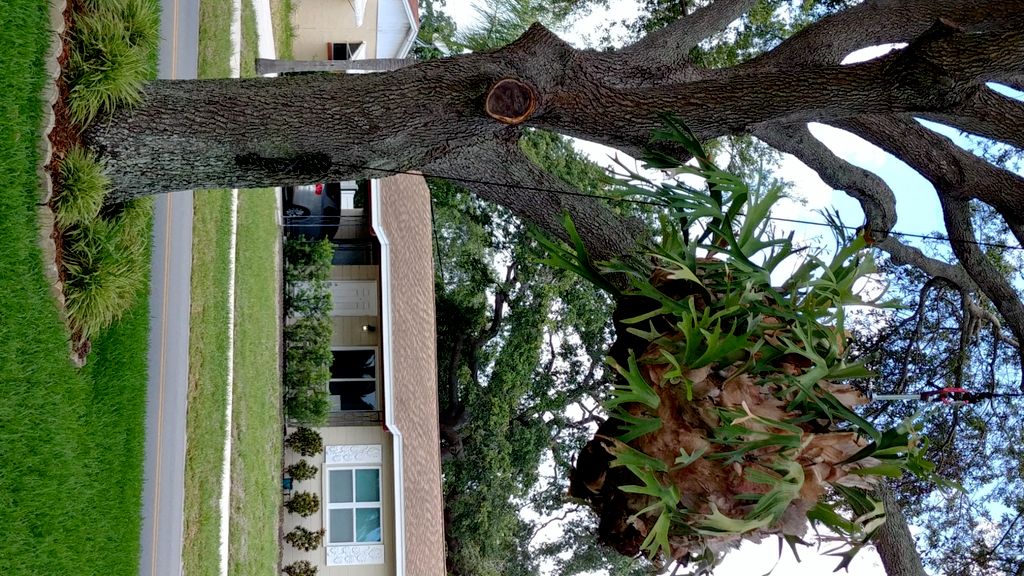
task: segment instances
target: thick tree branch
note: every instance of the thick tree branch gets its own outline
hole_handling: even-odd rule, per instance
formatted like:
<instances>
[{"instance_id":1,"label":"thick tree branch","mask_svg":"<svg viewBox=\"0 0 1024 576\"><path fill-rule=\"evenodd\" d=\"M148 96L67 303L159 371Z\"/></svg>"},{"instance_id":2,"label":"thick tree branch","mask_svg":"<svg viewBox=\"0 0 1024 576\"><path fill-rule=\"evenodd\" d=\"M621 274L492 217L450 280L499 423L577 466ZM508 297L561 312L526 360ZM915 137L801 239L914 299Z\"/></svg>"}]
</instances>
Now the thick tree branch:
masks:
<instances>
[{"instance_id":1,"label":"thick tree branch","mask_svg":"<svg viewBox=\"0 0 1024 576\"><path fill-rule=\"evenodd\" d=\"M963 198L974 198L992 206L1010 223L1020 224L1024 219L1020 206L1024 206L1024 178L994 166L973 154L958 147L947 138L926 128L909 118L896 116L871 116L836 123L836 126L850 131L870 141L901 159L928 179L940 192Z\"/></svg>"},{"instance_id":2,"label":"thick tree branch","mask_svg":"<svg viewBox=\"0 0 1024 576\"><path fill-rule=\"evenodd\" d=\"M847 55L861 48L894 43L909 43L930 28L940 17L948 18L965 30L976 30L993 21L1008 17L1017 18L1024 9L1024 3L1017 0L868 0L860 4L821 19L793 36L777 48L755 60L772 65L791 65L798 63L839 64Z\"/></svg>"},{"instance_id":3,"label":"thick tree branch","mask_svg":"<svg viewBox=\"0 0 1024 576\"><path fill-rule=\"evenodd\" d=\"M896 223L896 199L889 186L877 175L848 163L831 152L825 145L812 135L804 123L792 124L769 124L756 127L753 134L776 149L794 155L817 173L822 180L832 188L842 190L859 202L866 217L865 226L872 238L877 241L884 239Z\"/></svg>"},{"instance_id":4,"label":"thick tree branch","mask_svg":"<svg viewBox=\"0 0 1024 576\"><path fill-rule=\"evenodd\" d=\"M967 132L993 140L1002 142L1024 150L1024 103L1002 95L984 86L980 86L976 92L953 110L937 113L924 113L921 117L958 128Z\"/></svg>"},{"instance_id":5,"label":"thick tree branch","mask_svg":"<svg viewBox=\"0 0 1024 576\"><path fill-rule=\"evenodd\" d=\"M677 67L687 62L689 52L701 41L723 30L757 4L757 0L716 0L711 5L701 8L665 27L649 34L637 42L619 51L646 64L657 63L664 66Z\"/></svg>"},{"instance_id":6,"label":"thick tree branch","mask_svg":"<svg viewBox=\"0 0 1024 576\"><path fill-rule=\"evenodd\" d=\"M592 258L602 260L633 253L648 237L648 232L639 222L616 215L596 199L580 195L578 191L536 166L513 142L492 144L471 149L462 149L439 158L426 167L426 172L439 177L450 177L480 197L504 206L520 218L539 227L547 233L564 240L569 240L562 221L563 214L569 212L579 233L583 237Z\"/></svg>"},{"instance_id":7,"label":"thick tree branch","mask_svg":"<svg viewBox=\"0 0 1024 576\"><path fill-rule=\"evenodd\" d=\"M876 496L880 498L885 508L886 514L886 520L876 533L873 540L877 548L884 567L888 576L926 576L922 563L906 520L894 498L889 486L883 483L876 489Z\"/></svg>"},{"instance_id":8,"label":"thick tree branch","mask_svg":"<svg viewBox=\"0 0 1024 576\"><path fill-rule=\"evenodd\" d=\"M934 277L940 277L948 280L960 287L965 287L973 291L977 291L978 287L968 273L962 267L929 257L916 247L909 246L902 243L894 237L890 236L874 245L889 254L892 262L898 265L911 265Z\"/></svg>"},{"instance_id":9,"label":"thick tree branch","mask_svg":"<svg viewBox=\"0 0 1024 576\"><path fill-rule=\"evenodd\" d=\"M379 72L395 70L416 64L421 61L414 58L394 58L347 60L282 60L257 58L255 66L258 75L294 72L329 72L362 71Z\"/></svg>"},{"instance_id":10,"label":"thick tree branch","mask_svg":"<svg viewBox=\"0 0 1024 576\"><path fill-rule=\"evenodd\" d=\"M835 155L809 132L804 124L788 125L766 124L757 127L753 133L767 143L780 150L794 155L817 172L824 182L833 188L842 190L859 201L865 213L869 230L875 242L874 246L888 253L895 264L915 266L935 278L941 278L965 289L976 291L977 286L962 268L927 256L918 249L901 243L897 238L888 235L896 221L895 198L887 184L875 174L850 164Z\"/></svg>"}]
</instances>

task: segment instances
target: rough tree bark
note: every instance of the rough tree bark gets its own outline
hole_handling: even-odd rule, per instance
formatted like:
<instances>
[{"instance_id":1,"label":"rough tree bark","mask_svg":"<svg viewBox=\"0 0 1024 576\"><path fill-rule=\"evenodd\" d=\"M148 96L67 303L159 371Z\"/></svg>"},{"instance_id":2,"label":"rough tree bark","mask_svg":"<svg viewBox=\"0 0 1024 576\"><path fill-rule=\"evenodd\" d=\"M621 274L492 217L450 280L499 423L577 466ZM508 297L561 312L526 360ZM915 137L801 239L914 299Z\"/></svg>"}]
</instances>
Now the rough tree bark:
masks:
<instances>
[{"instance_id":1,"label":"rough tree bark","mask_svg":"<svg viewBox=\"0 0 1024 576\"><path fill-rule=\"evenodd\" d=\"M648 144L664 113L673 113L703 139L730 134L752 134L808 163L826 182L860 200L872 239L898 262L912 264L963 289L992 298L1017 341L1024 340L1024 308L1013 290L977 250L967 211L972 200L992 204L1020 240L1024 233L1020 212L1023 180L986 164L920 127L912 117L925 117L1020 147L1024 106L994 93L984 83L993 81L1024 88L1024 0L870 0L815 23L766 54L730 69L702 69L685 57L693 46L750 8L752 0L718 0L632 46L609 52L576 50L538 24L505 49L426 62L380 74L322 75L240 80L155 81L146 88L143 104L91 129L85 138L104 158L114 186L113 200L188 188L279 185L380 176L411 169L455 179L480 196L499 203L554 235L564 237L559 215L568 210L594 257L605 258L632 253L646 237L644 230L590 198L571 195L572 189L532 164L516 147L522 128L541 128L605 144L636 155ZM933 260L888 234L895 224L895 197L883 181L836 158L806 131L807 121L824 122L853 132L903 158L935 185L959 265ZM897 532L878 541L880 549L892 548L890 574L921 574L908 531ZM907 43L906 48L869 62L844 66L839 63L852 50L881 43Z\"/></svg>"},{"instance_id":2,"label":"rough tree bark","mask_svg":"<svg viewBox=\"0 0 1024 576\"><path fill-rule=\"evenodd\" d=\"M265 59L260 58L256 60L256 71L258 75L300 72L335 72L352 71L375 72L391 71L413 65L420 60L405 58L391 58L356 60L305 60L301 61L291 60Z\"/></svg>"}]
</instances>

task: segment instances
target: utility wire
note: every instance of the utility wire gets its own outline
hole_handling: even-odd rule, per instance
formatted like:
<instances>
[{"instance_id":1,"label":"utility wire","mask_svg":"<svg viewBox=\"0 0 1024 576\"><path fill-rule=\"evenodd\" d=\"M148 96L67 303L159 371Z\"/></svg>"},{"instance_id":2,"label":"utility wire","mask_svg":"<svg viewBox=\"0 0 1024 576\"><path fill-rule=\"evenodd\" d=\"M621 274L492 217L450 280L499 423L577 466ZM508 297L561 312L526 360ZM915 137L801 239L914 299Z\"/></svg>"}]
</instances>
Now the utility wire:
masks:
<instances>
[{"instance_id":1,"label":"utility wire","mask_svg":"<svg viewBox=\"0 0 1024 576\"><path fill-rule=\"evenodd\" d=\"M393 169L379 168L354 164L345 164L340 165L363 170L399 174L416 175L428 178L435 178L465 183L495 186L521 190L543 192L576 197L583 197L615 202L628 203L653 206L665 208L670 206L662 202L630 198L618 198L589 193L518 184L513 184L463 177ZM892 231L878 230L871 231L890 234L894 236L915 238L948 242L950 240L944 237ZM964 239L963 243L987 247L1016 250L1024 250L1024 246ZM833 228L831 224L811 221L769 216L769 220ZM841 226L849 230L858 230L853 226Z\"/></svg>"}]
</instances>

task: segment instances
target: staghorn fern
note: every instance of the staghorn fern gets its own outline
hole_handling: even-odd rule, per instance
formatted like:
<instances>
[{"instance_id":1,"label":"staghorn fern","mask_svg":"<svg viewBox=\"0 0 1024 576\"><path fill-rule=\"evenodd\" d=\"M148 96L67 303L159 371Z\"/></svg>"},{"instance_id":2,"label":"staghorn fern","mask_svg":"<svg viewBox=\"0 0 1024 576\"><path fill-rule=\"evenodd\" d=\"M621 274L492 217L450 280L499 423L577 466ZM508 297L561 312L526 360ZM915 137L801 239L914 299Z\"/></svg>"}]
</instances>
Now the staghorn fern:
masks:
<instances>
[{"instance_id":1,"label":"staghorn fern","mask_svg":"<svg viewBox=\"0 0 1024 576\"><path fill-rule=\"evenodd\" d=\"M653 139L683 147L698 161L694 167L662 154L650 154L648 166L703 177L708 188L701 191L678 181L653 182L623 166L628 180L616 182L621 196L651 200L665 207L655 238L643 257L592 263L568 215L564 218L571 247L541 237L550 257L544 262L576 273L618 298L639 296L651 305L648 311L622 321L630 334L647 342L645 350L630 350L626 368L613 358L608 361L619 376L603 407L612 416L577 462L577 471L585 467L584 455L607 453L600 476L576 484L602 514L614 514L618 505L627 518L615 524L624 554L639 548L652 556L691 562L697 571L713 566L724 551L741 538L776 534L794 546L808 523L829 528L848 542L839 567L845 567L885 518L883 509L868 493L880 476L897 476L907 471L932 481L933 466L923 458L924 445L911 422L881 432L852 409L867 400L857 391L834 381L871 376L861 364L847 362L843 306L863 303L853 290L857 280L876 270L863 235L853 238L828 261L808 254L778 287L771 280L798 251L789 237L775 237L769 224L770 210L782 192L773 188L756 198L740 178L716 168L692 133L678 121L666 117L666 126ZM619 291L604 278L611 273L626 277L631 289ZM818 502L828 488L856 515L851 518L842 505Z\"/></svg>"}]
</instances>

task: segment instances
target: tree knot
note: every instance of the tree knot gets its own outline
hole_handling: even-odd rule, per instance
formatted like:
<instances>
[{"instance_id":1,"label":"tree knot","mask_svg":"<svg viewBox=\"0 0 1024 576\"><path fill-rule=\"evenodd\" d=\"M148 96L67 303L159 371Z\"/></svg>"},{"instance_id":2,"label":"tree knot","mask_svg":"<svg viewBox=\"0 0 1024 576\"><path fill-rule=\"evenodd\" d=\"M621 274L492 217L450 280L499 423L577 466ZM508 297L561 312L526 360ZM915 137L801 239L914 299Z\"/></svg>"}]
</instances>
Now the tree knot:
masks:
<instances>
[{"instance_id":1,"label":"tree knot","mask_svg":"<svg viewBox=\"0 0 1024 576\"><path fill-rule=\"evenodd\" d=\"M514 125L520 124L529 118L536 110L538 103L537 92L533 87L519 80L506 78L499 81L490 88L486 96L485 107L486 113L491 117L505 124Z\"/></svg>"}]
</instances>

